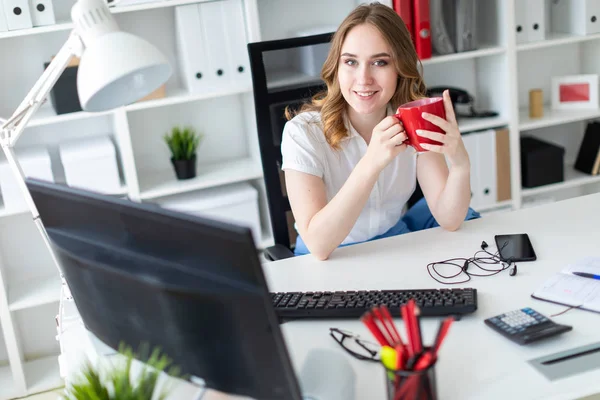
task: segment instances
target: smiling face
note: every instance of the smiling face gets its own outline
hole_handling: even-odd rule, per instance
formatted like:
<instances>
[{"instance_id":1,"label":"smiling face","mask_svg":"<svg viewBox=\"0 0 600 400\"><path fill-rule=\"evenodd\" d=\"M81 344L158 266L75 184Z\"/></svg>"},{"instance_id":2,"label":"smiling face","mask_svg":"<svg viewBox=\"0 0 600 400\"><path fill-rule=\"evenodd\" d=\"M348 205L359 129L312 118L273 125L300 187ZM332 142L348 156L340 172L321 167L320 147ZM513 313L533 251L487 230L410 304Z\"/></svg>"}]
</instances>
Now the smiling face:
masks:
<instances>
[{"instance_id":1,"label":"smiling face","mask_svg":"<svg viewBox=\"0 0 600 400\"><path fill-rule=\"evenodd\" d=\"M338 69L338 77L341 93L348 104L356 113L364 115L379 113L385 110L396 89L398 77L391 55L390 47L378 30L370 24L360 24L351 29L343 42Z\"/></svg>"}]
</instances>

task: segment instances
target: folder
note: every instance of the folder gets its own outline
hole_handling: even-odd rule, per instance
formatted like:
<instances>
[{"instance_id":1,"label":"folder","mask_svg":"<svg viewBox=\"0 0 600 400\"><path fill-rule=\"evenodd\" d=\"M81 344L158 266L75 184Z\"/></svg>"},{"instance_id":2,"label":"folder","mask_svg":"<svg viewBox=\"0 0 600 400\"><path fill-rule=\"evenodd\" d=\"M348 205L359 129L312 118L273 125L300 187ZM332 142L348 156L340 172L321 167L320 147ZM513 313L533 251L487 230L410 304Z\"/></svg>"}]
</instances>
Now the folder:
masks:
<instances>
[{"instance_id":1,"label":"folder","mask_svg":"<svg viewBox=\"0 0 600 400\"><path fill-rule=\"evenodd\" d=\"M409 32L414 44L414 32L413 15L412 4L413 0L393 0L393 8L396 12L401 18L405 24Z\"/></svg>"},{"instance_id":2,"label":"folder","mask_svg":"<svg viewBox=\"0 0 600 400\"><path fill-rule=\"evenodd\" d=\"M478 176L479 201L482 206L494 205L497 201L497 190L496 151L496 131L492 129L477 133L477 162L479 171Z\"/></svg>"},{"instance_id":3,"label":"folder","mask_svg":"<svg viewBox=\"0 0 600 400\"><path fill-rule=\"evenodd\" d=\"M471 195L471 199L470 206L476 210L481 204L481 197L479 194L479 176L478 151L477 147L478 143L478 132L474 132L462 135L462 139L470 159L471 169L470 177Z\"/></svg>"},{"instance_id":4,"label":"folder","mask_svg":"<svg viewBox=\"0 0 600 400\"><path fill-rule=\"evenodd\" d=\"M596 0L553 0L551 3L552 29L558 32L562 32L580 35L587 35L596 33L600 33L600 3Z\"/></svg>"},{"instance_id":5,"label":"folder","mask_svg":"<svg viewBox=\"0 0 600 400\"><path fill-rule=\"evenodd\" d=\"M205 42L201 25L200 16L197 4L175 6L176 43L178 59L183 86L191 93L203 92L204 88L209 87L212 74L209 74Z\"/></svg>"},{"instance_id":6,"label":"folder","mask_svg":"<svg viewBox=\"0 0 600 400\"><path fill-rule=\"evenodd\" d=\"M208 72L211 77L210 82L210 86L221 87L232 77L228 66L231 62L226 46L225 35L226 37L226 26L229 30L231 25L223 23L224 18L222 1L200 3L197 5L200 15L200 22L203 33L205 44Z\"/></svg>"},{"instance_id":7,"label":"folder","mask_svg":"<svg viewBox=\"0 0 600 400\"><path fill-rule=\"evenodd\" d=\"M528 32L526 28L527 20L526 14L527 12L527 5L525 1L521 0L522 1L515 1L515 30L516 42L517 44L524 43L528 42Z\"/></svg>"},{"instance_id":8,"label":"folder","mask_svg":"<svg viewBox=\"0 0 600 400\"><path fill-rule=\"evenodd\" d=\"M251 78L249 58L247 47L247 40L245 20L242 0L224 0L222 3L222 24L227 27L225 40L226 44L226 48L229 53L228 62L226 68L229 72L226 72L232 83L236 83L251 84Z\"/></svg>"},{"instance_id":9,"label":"folder","mask_svg":"<svg viewBox=\"0 0 600 400\"><path fill-rule=\"evenodd\" d=\"M462 52L475 50L478 46L477 42L476 25L476 0L455 0L456 14L456 26L455 47L457 52Z\"/></svg>"},{"instance_id":10,"label":"folder","mask_svg":"<svg viewBox=\"0 0 600 400\"><path fill-rule=\"evenodd\" d=\"M528 0L523 2L525 7L526 34L528 42L540 41L545 39L545 32L546 28L545 19L545 0Z\"/></svg>"},{"instance_id":11,"label":"folder","mask_svg":"<svg viewBox=\"0 0 600 400\"><path fill-rule=\"evenodd\" d=\"M52 25L56 23L54 11L53 6L53 0L29 0L30 9L33 27L40 26Z\"/></svg>"},{"instance_id":12,"label":"folder","mask_svg":"<svg viewBox=\"0 0 600 400\"><path fill-rule=\"evenodd\" d=\"M430 18L431 26L432 50L437 54L441 55L454 53L455 51L454 45L449 33L447 23L450 22L453 17L453 12L448 15L444 13L445 8L444 3L452 5L453 1L435 0L430 0Z\"/></svg>"},{"instance_id":13,"label":"folder","mask_svg":"<svg viewBox=\"0 0 600 400\"><path fill-rule=\"evenodd\" d=\"M431 58L432 53L431 38L430 13L429 6L429 0L414 0L413 6L414 20L414 34L415 48L418 56L421 60Z\"/></svg>"},{"instance_id":14,"label":"folder","mask_svg":"<svg viewBox=\"0 0 600 400\"><path fill-rule=\"evenodd\" d=\"M15 30L31 28L33 27L28 0L2 0L4 10L7 22L8 30Z\"/></svg>"},{"instance_id":15,"label":"folder","mask_svg":"<svg viewBox=\"0 0 600 400\"><path fill-rule=\"evenodd\" d=\"M510 170L511 172L510 157L510 145L509 130L505 128L496 130L495 136L496 146L496 172L497 202L509 200L511 199L511 177Z\"/></svg>"},{"instance_id":16,"label":"folder","mask_svg":"<svg viewBox=\"0 0 600 400\"><path fill-rule=\"evenodd\" d=\"M1 5L0 8L0 32L3 32L8 30L8 27L4 9Z\"/></svg>"}]
</instances>

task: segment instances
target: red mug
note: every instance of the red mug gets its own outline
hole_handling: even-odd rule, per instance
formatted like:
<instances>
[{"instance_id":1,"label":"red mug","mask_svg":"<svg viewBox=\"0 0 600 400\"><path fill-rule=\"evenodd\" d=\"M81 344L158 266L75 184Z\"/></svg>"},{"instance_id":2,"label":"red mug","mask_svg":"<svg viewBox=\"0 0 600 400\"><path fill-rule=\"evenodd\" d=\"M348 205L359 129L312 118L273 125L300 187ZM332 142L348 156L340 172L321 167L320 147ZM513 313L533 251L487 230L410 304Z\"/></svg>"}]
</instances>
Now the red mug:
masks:
<instances>
[{"instance_id":1,"label":"red mug","mask_svg":"<svg viewBox=\"0 0 600 400\"><path fill-rule=\"evenodd\" d=\"M420 137L416 132L418 130L427 130L446 134L443 130L436 125L422 118L422 113L426 112L440 117L446 120L445 110L442 97L433 97L431 98L425 98L406 103L398 107L395 117L401 121L405 129L408 138L406 143L414 148L419 152L427 151L420 146L421 143L440 145L441 143L424 137Z\"/></svg>"}]
</instances>

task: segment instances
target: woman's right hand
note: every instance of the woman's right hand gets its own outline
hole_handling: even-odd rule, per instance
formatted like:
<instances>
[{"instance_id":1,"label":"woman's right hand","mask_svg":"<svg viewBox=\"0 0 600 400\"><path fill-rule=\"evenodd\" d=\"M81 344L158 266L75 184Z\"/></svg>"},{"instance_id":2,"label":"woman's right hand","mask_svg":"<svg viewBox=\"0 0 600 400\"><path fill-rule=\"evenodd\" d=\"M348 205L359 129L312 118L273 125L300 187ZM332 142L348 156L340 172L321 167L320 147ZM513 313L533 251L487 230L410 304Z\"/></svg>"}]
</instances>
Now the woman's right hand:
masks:
<instances>
[{"instance_id":1,"label":"woman's right hand","mask_svg":"<svg viewBox=\"0 0 600 400\"><path fill-rule=\"evenodd\" d=\"M376 169L377 173L381 172L395 157L406 149L407 145L404 143L408 137L402 124L395 116L388 116L374 127L367 151L365 155Z\"/></svg>"}]
</instances>

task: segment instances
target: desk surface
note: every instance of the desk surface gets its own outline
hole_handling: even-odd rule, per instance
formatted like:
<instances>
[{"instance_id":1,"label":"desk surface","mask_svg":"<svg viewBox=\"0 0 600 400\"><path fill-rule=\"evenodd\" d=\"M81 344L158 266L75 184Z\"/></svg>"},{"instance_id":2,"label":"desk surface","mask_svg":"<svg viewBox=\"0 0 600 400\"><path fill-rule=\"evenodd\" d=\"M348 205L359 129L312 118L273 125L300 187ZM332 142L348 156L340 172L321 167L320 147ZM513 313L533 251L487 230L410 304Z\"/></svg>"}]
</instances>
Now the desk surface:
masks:
<instances>
[{"instance_id":1,"label":"desk surface","mask_svg":"<svg viewBox=\"0 0 600 400\"><path fill-rule=\"evenodd\" d=\"M528 233L537 254L537 262L518 262L518 274L512 277L505 271L493 277L477 278L456 287L475 287L478 291L478 311L454 323L441 350L437 367L438 390L442 399L571 399L600 392L600 369L551 382L528 364L528 360L600 341L600 314L574 309L552 319L572 326L574 331L522 347L493 331L483 323L483 319L527 305L548 316L563 311L567 307L533 299L529 296L543 281L571 262L585 256L600 256L598 241L600 234L600 193L537 207L488 216L465 223L457 232L448 232L438 228L338 249L334 252L329 260L322 262L308 255L266 264L264 268L271 291L283 291L430 288L449 287L433 280L425 269L428 263L455 257L470 257L477 251L483 239L495 249L494 234ZM299 371L309 351L315 348L324 348L345 353L328 335L330 327L344 328L370 339L369 333L358 320L328 320L324 321L295 321L284 323L281 327L295 366ZM348 357L357 376L356 399L385 399L382 372L377 365ZM441 318L427 318L422 321L425 342L431 342Z\"/></svg>"}]
</instances>

